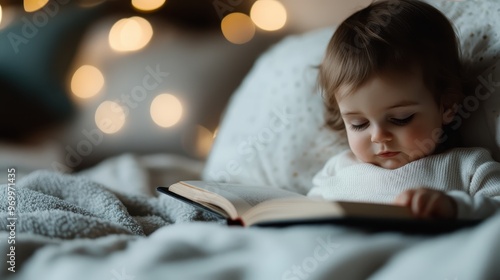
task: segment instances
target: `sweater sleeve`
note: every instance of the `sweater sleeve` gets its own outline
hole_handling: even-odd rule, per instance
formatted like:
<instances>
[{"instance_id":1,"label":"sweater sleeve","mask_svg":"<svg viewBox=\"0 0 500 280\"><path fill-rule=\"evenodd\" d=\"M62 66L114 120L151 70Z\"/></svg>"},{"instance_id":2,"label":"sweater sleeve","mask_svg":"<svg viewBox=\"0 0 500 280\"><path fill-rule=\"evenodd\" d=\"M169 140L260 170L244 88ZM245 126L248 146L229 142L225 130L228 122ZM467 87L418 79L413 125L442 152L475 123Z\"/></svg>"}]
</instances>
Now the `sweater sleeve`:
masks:
<instances>
[{"instance_id":1,"label":"sweater sleeve","mask_svg":"<svg viewBox=\"0 0 500 280\"><path fill-rule=\"evenodd\" d=\"M475 170L471 177L468 192L455 190L447 193L449 195L457 202L457 217L464 219L483 219L492 215L498 210L500 210L500 163L493 161L489 155L490 154L480 154L480 156L474 159L471 163L472 166Z\"/></svg>"}]
</instances>

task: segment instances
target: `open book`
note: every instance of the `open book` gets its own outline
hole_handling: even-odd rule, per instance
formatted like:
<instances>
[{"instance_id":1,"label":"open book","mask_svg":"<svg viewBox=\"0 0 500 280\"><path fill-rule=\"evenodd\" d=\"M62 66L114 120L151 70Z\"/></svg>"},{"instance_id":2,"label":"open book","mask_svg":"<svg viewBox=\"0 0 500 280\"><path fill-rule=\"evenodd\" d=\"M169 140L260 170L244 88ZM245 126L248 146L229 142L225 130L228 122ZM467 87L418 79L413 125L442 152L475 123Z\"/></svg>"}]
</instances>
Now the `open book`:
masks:
<instances>
[{"instance_id":1,"label":"open book","mask_svg":"<svg viewBox=\"0 0 500 280\"><path fill-rule=\"evenodd\" d=\"M370 231L397 231L412 234L436 234L445 233L479 224L482 220L463 220L419 219L413 217L409 208L395 205L345 201L332 201L313 198L282 189L269 187L224 183L196 181L181 181L168 187L158 187L157 190L205 211L208 211L226 220L229 225L271 227L280 227L294 225L317 224L334 224L355 227Z\"/></svg>"},{"instance_id":2,"label":"open book","mask_svg":"<svg viewBox=\"0 0 500 280\"><path fill-rule=\"evenodd\" d=\"M395 205L340 201L332 201L312 198L282 189L267 187L197 181L182 181L167 187L158 187L157 190L200 208L211 212L227 220L229 224L233 224L245 226L286 223L294 224L343 218L372 218L395 219L413 219L409 208Z\"/></svg>"}]
</instances>

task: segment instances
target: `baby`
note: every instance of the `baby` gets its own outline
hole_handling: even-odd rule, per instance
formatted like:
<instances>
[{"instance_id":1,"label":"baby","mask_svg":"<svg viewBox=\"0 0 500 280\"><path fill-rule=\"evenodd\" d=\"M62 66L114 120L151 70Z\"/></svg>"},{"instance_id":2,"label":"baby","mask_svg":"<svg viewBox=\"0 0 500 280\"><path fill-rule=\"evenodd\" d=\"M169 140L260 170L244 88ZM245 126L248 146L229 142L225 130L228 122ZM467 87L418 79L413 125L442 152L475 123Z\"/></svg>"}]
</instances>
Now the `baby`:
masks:
<instances>
[{"instance_id":1,"label":"baby","mask_svg":"<svg viewBox=\"0 0 500 280\"><path fill-rule=\"evenodd\" d=\"M425 218L466 218L471 219L488 217L500 208L500 163L493 161L488 151L481 148L459 148L458 135L454 123L459 121L456 112L464 97L464 90L458 42L452 26L446 17L431 5L415 0L396 0L392 1L378 1L350 16L338 27L329 44L323 61L319 68L319 80L327 111L327 125L337 131L346 131L350 149L331 158L313 180L313 187L308 195L337 200L351 200L400 204L410 207L415 216Z\"/></svg>"}]
</instances>

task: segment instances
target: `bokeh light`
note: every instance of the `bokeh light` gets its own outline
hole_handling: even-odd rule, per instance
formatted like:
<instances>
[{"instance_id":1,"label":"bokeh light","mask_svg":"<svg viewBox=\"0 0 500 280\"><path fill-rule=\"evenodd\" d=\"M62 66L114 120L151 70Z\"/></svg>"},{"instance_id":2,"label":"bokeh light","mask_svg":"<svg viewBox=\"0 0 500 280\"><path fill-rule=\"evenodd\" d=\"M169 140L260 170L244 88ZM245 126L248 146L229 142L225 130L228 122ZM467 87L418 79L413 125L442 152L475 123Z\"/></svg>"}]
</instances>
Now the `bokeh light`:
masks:
<instances>
[{"instance_id":1,"label":"bokeh light","mask_svg":"<svg viewBox=\"0 0 500 280\"><path fill-rule=\"evenodd\" d=\"M112 134L117 132L124 126L125 122L125 118L126 116L125 111L121 105L115 102L111 101L103 101L98 107L95 114L95 121L98 128L103 132L108 134Z\"/></svg>"},{"instance_id":2,"label":"bokeh light","mask_svg":"<svg viewBox=\"0 0 500 280\"><path fill-rule=\"evenodd\" d=\"M12 6L0 5L0 30L4 29L10 25L10 24L16 20L18 20L20 12L15 6Z\"/></svg>"},{"instance_id":3,"label":"bokeh light","mask_svg":"<svg viewBox=\"0 0 500 280\"><path fill-rule=\"evenodd\" d=\"M254 37L255 33L255 27L250 17L242 13L231 13L224 17L221 23L221 29L223 34L226 39L232 43L237 44L243 44L249 41Z\"/></svg>"},{"instance_id":4,"label":"bokeh light","mask_svg":"<svg viewBox=\"0 0 500 280\"><path fill-rule=\"evenodd\" d=\"M182 116L183 112L183 108L181 103L176 96L170 94L164 93L156 96L152 102L150 109L150 113L153 121L158 125L165 128L170 127L178 123Z\"/></svg>"},{"instance_id":5,"label":"bokeh light","mask_svg":"<svg viewBox=\"0 0 500 280\"><path fill-rule=\"evenodd\" d=\"M198 124L193 127L190 127L185 130L182 136L182 144L184 151L188 154L196 157L202 159L206 159L211 151L215 138L214 133L210 130L202 125Z\"/></svg>"},{"instance_id":6,"label":"bokeh light","mask_svg":"<svg viewBox=\"0 0 500 280\"><path fill-rule=\"evenodd\" d=\"M160 8L165 4L166 0L132 0L132 6L137 9L141 11L153 11Z\"/></svg>"},{"instance_id":7,"label":"bokeh light","mask_svg":"<svg viewBox=\"0 0 500 280\"><path fill-rule=\"evenodd\" d=\"M285 8L282 3L274 0L258 0L253 4L250 12L250 16L254 23L260 28L267 31L274 31L282 28L285 24L287 20L287 13Z\"/></svg>"},{"instance_id":8,"label":"bokeh light","mask_svg":"<svg viewBox=\"0 0 500 280\"><path fill-rule=\"evenodd\" d=\"M116 51L126 52L127 51L136 51L141 49L145 47L150 41L153 36L153 29L150 23L145 19L141 17L133 16L135 17L121 19L114 24L111 29L109 35L109 43L111 48Z\"/></svg>"},{"instance_id":9,"label":"bokeh light","mask_svg":"<svg viewBox=\"0 0 500 280\"><path fill-rule=\"evenodd\" d=\"M204 127L200 125L196 125L196 143L195 150L197 155L201 158L206 158L208 155L212 147L214 140L214 136L211 131Z\"/></svg>"},{"instance_id":10,"label":"bokeh light","mask_svg":"<svg viewBox=\"0 0 500 280\"><path fill-rule=\"evenodd\" d=\"M104 77L100 70L94 66L88 65L83 65L75 71L71 80L71 90L76 97L85 98L89 98L96 95L104 86Z\"/></svg>"},{"instance_id":11,"label":"bokeh light","mask_svg":"<svg viewBox=\"0 0 500 280\"><path fill-rule=\"evenodd\" d=\"M47 4L49 0L24 0L24 10L27 12L34 12L42 8Z\"/></svg>"}]
</instances>

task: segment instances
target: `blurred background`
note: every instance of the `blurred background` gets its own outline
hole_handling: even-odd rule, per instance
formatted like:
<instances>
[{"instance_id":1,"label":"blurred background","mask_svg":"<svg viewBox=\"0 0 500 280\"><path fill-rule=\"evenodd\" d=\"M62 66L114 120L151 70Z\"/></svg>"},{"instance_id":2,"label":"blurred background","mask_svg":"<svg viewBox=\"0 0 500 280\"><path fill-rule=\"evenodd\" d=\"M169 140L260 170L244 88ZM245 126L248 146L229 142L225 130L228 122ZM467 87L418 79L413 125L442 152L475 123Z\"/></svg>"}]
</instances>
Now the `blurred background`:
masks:
<instances>
[{"instance_id":1,"label":"blurred background","mask_svg":"<svg viewBox=\"0 0 500 280\"><path fill-rule=\"evenodd\" d=\"M172 153L203 160L209 153L227 102L261 53L286 36L337 24L354 11L367 5L372 1L326 0L122 0L0 0L0 157L11 166L27 166L32 169L47 168L64 171L81 170L110 157L124 153L146 154L157 153Z\"/></svg>"}]
</instances>

